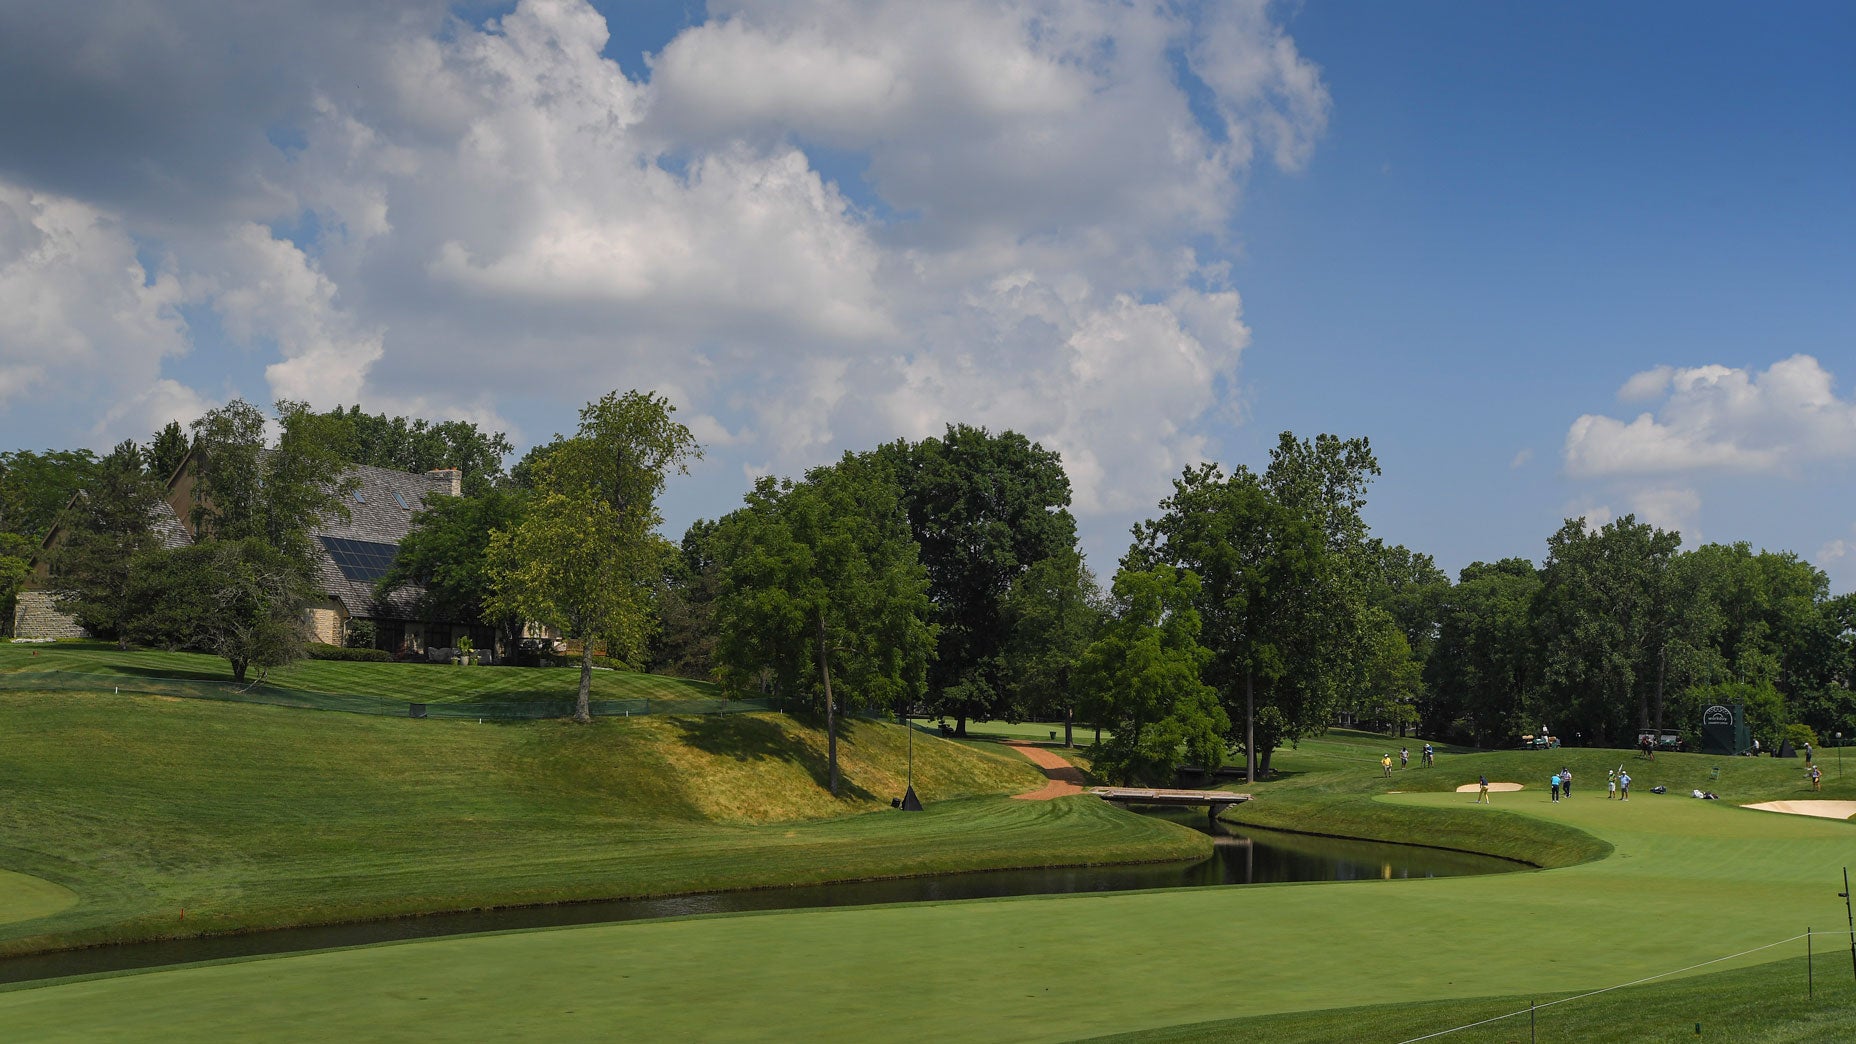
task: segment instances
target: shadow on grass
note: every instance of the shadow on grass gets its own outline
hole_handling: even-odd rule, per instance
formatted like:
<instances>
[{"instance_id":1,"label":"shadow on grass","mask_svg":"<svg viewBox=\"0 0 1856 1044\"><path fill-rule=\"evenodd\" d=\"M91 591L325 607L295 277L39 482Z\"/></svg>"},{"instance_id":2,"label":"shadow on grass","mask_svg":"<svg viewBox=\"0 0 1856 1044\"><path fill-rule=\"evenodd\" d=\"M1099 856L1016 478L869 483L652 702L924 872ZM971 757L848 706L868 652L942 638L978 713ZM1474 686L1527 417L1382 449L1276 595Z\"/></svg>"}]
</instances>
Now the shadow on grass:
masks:
<instances>
[{"instance_id":1,"label":"shadow on grass","mask_svg":"<svg viewBox=\"0 0 1856 1044\"><path fill-rule=\"evenodd\" d=\"M229 667L223 671L207 671L141 667L125 664L105 663L106 670L93 676L99 678L116 676L184 681L198 681L232 683L234 678Z\"/></svg>"},{"instance_id":2,"label":"shadow on grass","mask_svg":"<svg viewBox=\"0 0 1856 1044\"><path fill-rule=\"evenodd\" d=\"M795 742L772 720L745 715L675 716L669 719L684 744L706 753L741 760L773 760L791 762L800 765L820 788L829 786L829 761L823 752ZM876 800L875 795L845 778L841 767L839 796L868 801ZM840 744L853 742L858 723L853 720L839 720ZM794 720L822 732L824 725L822 718L814 720L809 716L792 715Z\"/></svg>"}]
</instances>

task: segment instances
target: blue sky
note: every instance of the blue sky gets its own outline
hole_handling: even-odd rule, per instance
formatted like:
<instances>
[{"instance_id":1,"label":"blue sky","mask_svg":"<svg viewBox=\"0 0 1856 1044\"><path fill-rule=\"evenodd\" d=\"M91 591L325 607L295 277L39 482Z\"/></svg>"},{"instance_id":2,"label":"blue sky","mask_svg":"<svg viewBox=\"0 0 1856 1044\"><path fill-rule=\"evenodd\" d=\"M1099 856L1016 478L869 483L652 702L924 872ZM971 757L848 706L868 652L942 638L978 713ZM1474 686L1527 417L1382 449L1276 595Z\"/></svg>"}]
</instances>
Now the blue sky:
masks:
<instances>
[{"instance_id":1,"label":"blue sky","mask_svg":"<svg viewBox=\"0 0 1856 1044\"><path fill-rule=\"evenodd\" d=\"M528 445L570 425L577 405L609 388L656 387L675 398L710 451L665 503L671 529L732 508L751 481L958 420L1023 431L1065 453L1090 560L1104 575L1180 467L1205 458L1260 467L1279 430L1369 435L1384 467L1368 511L1377 533L1457 569L1475 559L1539 555L1563 517L1639 514L1690 538L1794 550L1828 570L1834 590L1856 590L1856 190L1856 9L1846 4L1127 4L806 0L783 3L298 3L229 11L206 0L111 0L0 13L0 146L0 446L105 445L241 395L478 420Z\"/></svg>"},{"instance_id":2,"label":"blue sky","mask_svg":"<svg viewBox=\"0 0 1856 1044\"><path fill-rule=\"evenodd\" d=\"M1748 540L1813 556L1829 542L1850 539L1849 458L1804 465L1787 478L1681 470L1611 481L1567 477L1561 451L1572 419L1589 412L1629 418L1649 404L1616 401L1627 378L1654 367L1716 364L1758 371L1803 352L1834 373L1846 402L1856 381L1856 262L1850 242L1856 227L1856 117L1855 10L1846 5L1580 5L1567 9L1505 4L1331 5L1307 4L1289 24L1300 48L1320 63L1336 105L1315 160L1299 175L1257 174L1241 217L1245 248L1235 271L1257 339L1244 364L1256 404L1244 452L1260 454L1273 430L1360 430L1373 436L1385 469L1371 514L1383 536L1428 551L1450 566L1510 553L1537 557L1561 517L1595 507L1632 511L1632 494L1646 487L1700 489L1701 509L1673 521L1709 540Z\"/></svg>"}]
</instances>

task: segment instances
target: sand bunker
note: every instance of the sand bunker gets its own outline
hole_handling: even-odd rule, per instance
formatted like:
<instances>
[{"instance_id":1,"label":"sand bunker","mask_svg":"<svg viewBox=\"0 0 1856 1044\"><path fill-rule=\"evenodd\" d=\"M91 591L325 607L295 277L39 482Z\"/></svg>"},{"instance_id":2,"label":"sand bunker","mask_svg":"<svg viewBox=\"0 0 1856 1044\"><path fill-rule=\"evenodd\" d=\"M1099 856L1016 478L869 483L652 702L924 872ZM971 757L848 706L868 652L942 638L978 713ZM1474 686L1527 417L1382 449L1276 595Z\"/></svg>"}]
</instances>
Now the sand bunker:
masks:
<instances>
[{"instance_id":1,"label":"sand bunker","mask_svg":"<svg viewBox=\"0 0 1856 1044\"><path fill-rule=\"evenodd\" d=\"M1846 820L1856 816L1856 801L1842 800L1791 800L1752 804L1745 807L1759 810L1842 820Z\"/></svg>"},{"instance_id":2,"label":"sand bunker","mask_svg":"<svg viewBox=\"0 0 1856 1044\"><path fill-rule=\"evenodd\" d=\"M1523 784L1512 782L1491 782L1488 789L1492 792L1506 792L1519 791L1523 789ZM1457 787L1456 791L1460 793L1470 793L1477 792L1480 788L1479 783L1471 783Z\"/></svg>"}]
</instances>

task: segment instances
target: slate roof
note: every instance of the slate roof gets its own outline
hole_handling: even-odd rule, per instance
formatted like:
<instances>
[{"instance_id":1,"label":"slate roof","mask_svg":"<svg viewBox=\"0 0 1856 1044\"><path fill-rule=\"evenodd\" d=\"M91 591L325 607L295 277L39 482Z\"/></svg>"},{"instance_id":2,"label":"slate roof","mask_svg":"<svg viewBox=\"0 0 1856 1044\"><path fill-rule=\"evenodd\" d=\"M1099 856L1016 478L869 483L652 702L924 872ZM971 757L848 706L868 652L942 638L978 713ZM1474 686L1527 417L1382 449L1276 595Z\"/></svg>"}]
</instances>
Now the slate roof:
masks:
<instances>
[{"instance_id":1,"label":"slate roof","mask_svg":"<svg viewBox=\"0 0 1856 1044\"><path fill-rule=\"evenodd\" d=\"M188 530L171 505L165 500L158 500L151 514L151 529L159 539L163 548L169 550L190 545L193 542Z\"/></svg>"},{"instance_id":2,"label":"slate roof","mask_svg":"<svg viewBox=\"0 0 1856 1044\"><path fill-rule=\"evenodd\" d=\"M413 516L424 507L427 497L450 495L452 488L449 475L426 475L355 464L343 473L343 479L359 479L358 488L341 496L349 517L345 521L338 517L327 518L313 536L397 546L411 530ZM352 580L345 576L321 540L315 542L317 572L324 591L341 601L351 616L407 620L421 619L416 606L423 589L415 586L400 589L384 602L375 600L372 581Z\"/></svg>"}]
</instances>

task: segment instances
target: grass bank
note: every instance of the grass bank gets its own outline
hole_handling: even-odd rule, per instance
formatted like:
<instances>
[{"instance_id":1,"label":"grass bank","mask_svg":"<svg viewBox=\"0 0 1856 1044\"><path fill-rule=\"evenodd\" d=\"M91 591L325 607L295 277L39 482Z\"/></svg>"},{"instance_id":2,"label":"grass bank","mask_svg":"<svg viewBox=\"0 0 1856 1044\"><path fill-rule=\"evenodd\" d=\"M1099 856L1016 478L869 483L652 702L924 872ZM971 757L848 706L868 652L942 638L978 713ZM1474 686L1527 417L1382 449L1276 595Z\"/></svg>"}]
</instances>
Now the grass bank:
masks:
<instances>
[{"instance_id":1,"label":"grass bank","mask_svg":"<svg viewBox=\"0 0 1856 1044\"><path fill-rule=\"evenodd\" d=\"M0 867L76 894L75 906L0 925L0 953L486 907L760 887L995 868L1199 857L1209 842L1190 832L1081 799L1032 804L1001 796L1039 787L1043 776L1018 755L914 737L914 781L929 810L917 816L888 809L906 785L907 735L898 727L858 719L845 724L840 749L846 788L838 800L825 793L823 737L803 722L775 714L604 719L584 727L557 721L499 725L371 717L121 694L0 692L0 787L9 804L0 821Z\"/></svg>"},{"instance_id":2,"label":"grass bank","mask_svg":"<svg viewBox=\"0 0 1856 1044\"><path fill-rule=\"evenodd\" d=\"M1526 829L1593 836L1610 854L1551 869L1482 877L1219 888L759 914L560 929L359 948L45 986L0 994L0 1023L44 1036L243 1036L287 1040L350 1034L375 1039L480 1039L505 1035L607 1040L616 1028L650 1039L1059 1040L1122 1032L1143 1039L1200 1039L1233 1027L1238 1035L1393 1040L1507 1010L1520 999L1592 991L1754 950L1706 968L1748 975L1731 988L1766 999L1764 1035L1734 1039L1823 1040L1846 1009L1803 1010L1789 964L1804 944L1754 949L1804 931L1842 923L1841 867L1856 857L1856 824L1741 810L1737 802L1798 797L1797 763L1663 759L1637 778L1680 780L1721 767L1723 803L1638 793L1628 805L1588 791L1555 805L1537 788L1480 809L1452 788L1485 768L1529 782L1558 768L1562 752L1445 755L1427 784L1413 768L1389 781L1378 774L1376 739L1339 735L1282 755L1285 775L1245 809L1342 825L1354 803L1388 812L1363 819L1357 832L1419 830L1396 840L1433 843L1432 826L1448 821L1453 837ZM1564 1006L1619 1025L1612 1039L1659 1039L1670 1027L1642 1022L1627 1008ZM870 816L834 823L905 822L903 817ZM1484 1040L1518 1038L1512 1022Z\"/></svg>"}]
</instances>

